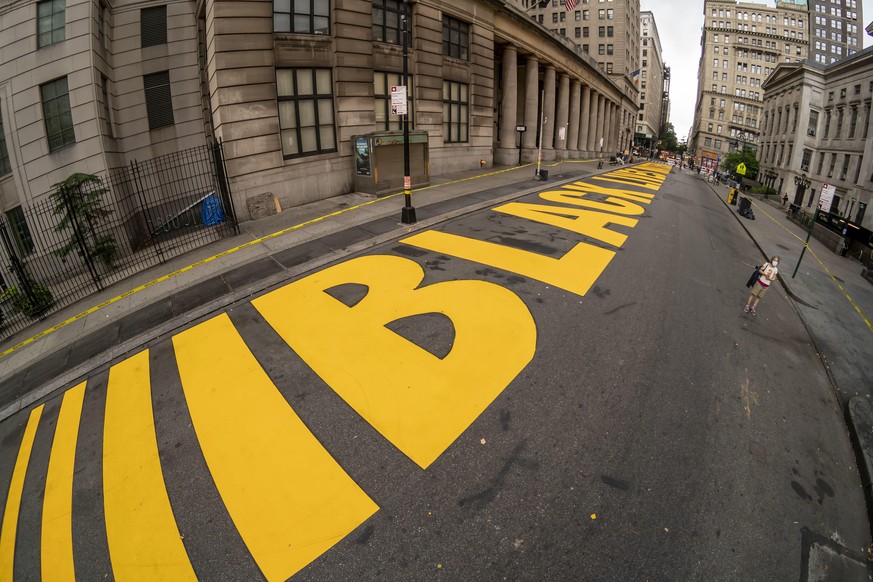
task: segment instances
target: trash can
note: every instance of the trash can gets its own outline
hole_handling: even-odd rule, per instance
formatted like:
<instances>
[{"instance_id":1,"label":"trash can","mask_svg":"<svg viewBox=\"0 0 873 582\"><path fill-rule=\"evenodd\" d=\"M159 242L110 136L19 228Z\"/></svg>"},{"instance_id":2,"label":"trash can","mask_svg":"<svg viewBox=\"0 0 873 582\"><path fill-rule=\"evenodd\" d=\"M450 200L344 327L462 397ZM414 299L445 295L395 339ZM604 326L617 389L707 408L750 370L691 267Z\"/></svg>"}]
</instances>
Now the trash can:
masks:
<instances>
[{"instance_id":1,"label":"trash can","mask_svg":"<svg viewBox=\"0 0 873 582\"><path fill-rule=\"evenodd\" d=\"M751 208L751 201L748 197L744 196L739 196L739 201L738 212L741 213Z\"/></svg>"},{"instance_id":2,"label":"trash can","mask_svg":"<svg viewBox=\"0 0 873 582\"><path fill-rule=\"evenodd\" d=\"M736 196L737 194L735 189L733 188L732 187L729 191L727 198L727 203L732 205L736 205Z\"/></svg>"},{"instance_id":3,"label":"trash can","mask_svg":"<svg viewBox=\"0 0 873 582\"><path fill-rule=\"evenodd\" d=\"M543 170L542 168L539 172L539 180L542 181L546 181L548 178L548 170Z\"/></svg>"}]
</instances>

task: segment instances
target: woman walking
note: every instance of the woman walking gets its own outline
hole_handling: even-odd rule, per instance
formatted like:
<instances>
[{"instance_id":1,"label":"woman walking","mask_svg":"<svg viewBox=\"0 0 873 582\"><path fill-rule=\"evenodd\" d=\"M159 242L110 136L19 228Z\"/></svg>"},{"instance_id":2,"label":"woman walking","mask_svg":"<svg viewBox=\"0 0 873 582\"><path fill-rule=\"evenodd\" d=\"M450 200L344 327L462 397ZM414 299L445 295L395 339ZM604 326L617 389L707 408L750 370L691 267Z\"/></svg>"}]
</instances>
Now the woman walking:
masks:
<instances>
[{"instance_id":1,"label":"woman walking","mask_svg":"<svg viewBox=\"0 0 873 582\"><path fill-rule=\"evenodd\" d=\"M777 266L780 260L780 256L773 256L770 261L766 263L759 268L759 276L752 287L750 294L744 307L744 312L747 313L751 312L753 315L757 315L756 308L760 301L772 282L776 280L778 272Z\"/></svg>"}]
</instances>

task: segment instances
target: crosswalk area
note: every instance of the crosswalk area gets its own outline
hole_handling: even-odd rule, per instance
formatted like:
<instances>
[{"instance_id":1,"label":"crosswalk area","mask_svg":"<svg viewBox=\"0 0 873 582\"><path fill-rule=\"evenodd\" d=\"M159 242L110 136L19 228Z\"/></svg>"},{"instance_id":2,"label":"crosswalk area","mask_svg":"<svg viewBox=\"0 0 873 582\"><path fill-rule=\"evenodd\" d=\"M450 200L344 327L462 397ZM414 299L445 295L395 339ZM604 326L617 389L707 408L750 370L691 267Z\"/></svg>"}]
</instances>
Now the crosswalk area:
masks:
<instances>
[{"instance_id":1,"label":"crosswalk area","mask_svg":"<svg viewBox=\"0 0 873 582\"><path fill-rule=\"evenodd\" d=\"M671 169L661 164L641 164L537 194L538 199L512 202L484 211L567 232L570 241L561 256L550 256L453 231L451 223L394 242L452 261L465 275L424 269L425 261L387 253L356 256L308 275L147 346L57 396L0 424L0 580L287 580L364 524L380 509L378 497L336 449L323 423L316 427L302 411L315 393L327 393L352 416L356 435L369 431L384 443L378 453L402 458L409 471L426 471L527 367L537 352L537 323L529 305L512 289L474 275L483 264L583 297L615 256ZM438 338L431 325L448 331ZM390 488L392 475L382 477Z\"/></svg>"}]
</instances>

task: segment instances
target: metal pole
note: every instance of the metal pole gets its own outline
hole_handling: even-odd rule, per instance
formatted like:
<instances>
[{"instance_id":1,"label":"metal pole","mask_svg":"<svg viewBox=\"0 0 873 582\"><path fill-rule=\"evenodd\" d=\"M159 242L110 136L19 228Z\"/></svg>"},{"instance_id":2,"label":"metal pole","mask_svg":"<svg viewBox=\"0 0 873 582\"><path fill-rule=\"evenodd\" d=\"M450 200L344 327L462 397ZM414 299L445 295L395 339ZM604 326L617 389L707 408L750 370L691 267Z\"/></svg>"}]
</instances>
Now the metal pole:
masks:
<instances>
[{"instance_id":1,"label":"metal pole","mask_svg":"<svg viewBox=\"0 0 873 582\"><path fill-rule=\"evenodd\" d=\"M539 130L539 136L536 175L538 177L540 176L540 172L542 153L542 144L544 129L544 125L546 121L544 113L544 88L541 92L541 122Z\"/></svg>"},{"instance_id":2,"label":"metal pole","mask_svg":"<svg viewBox=\"0 0 873 582\"><path fill-rule=\"evenodd\" d=\"M808 245L815 223L816 223L819 210L817 207L814 212L813 219L809 229L807 237L796 266L792 274L792 278L794 278L798 270Z\"/></svg>"},{"instance_id":3,"label":"metal pole","mask_svg":"<svg viewBox=\"0 0 873 582\"><path fill-rule=\"evenodd\" d=\"M409 10L407 1L403 0L403 13L402 18L403 22L402 33L403 81L407 94L406 112L403 116L403 131L404 137L403 144L404 166L404 197L405 205L402 210L402 224L412 224L417 222L415 210L412 206L411 197L411 182L409 140L408 99L409 92L408 79L408 48L409 22Z\"/></svg>"}]
</instances>

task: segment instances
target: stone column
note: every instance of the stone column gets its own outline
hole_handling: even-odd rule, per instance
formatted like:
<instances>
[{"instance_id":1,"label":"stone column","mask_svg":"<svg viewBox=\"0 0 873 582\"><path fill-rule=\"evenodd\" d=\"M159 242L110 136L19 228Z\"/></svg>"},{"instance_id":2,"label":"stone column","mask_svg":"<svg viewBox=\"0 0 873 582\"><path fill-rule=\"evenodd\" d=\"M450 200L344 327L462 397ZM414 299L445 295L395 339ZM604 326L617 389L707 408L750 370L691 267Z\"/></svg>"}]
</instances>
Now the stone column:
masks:
<instances>
[{"instance_id":1,"label":"stone column","mask_svg":"<svg viewBox=\"0 0 873 582\"><path fill-rule=\"evenodd\" d=\"M614 138L615 134L615 113L614 105L611 101L607 101L606 105L605 126L605 146L607 154L612 155L616 154L615 142Z\"/></svg>"},{"instance_id":2,"label":"stone column","mask_svg":"<svg viewBox=\"0 0 873 582\"><path fill-rule=\"evenodd\" d=\"M542 130L543 131L542 148L544 161L550 161L555 159L554 143L555 133L555 113L556 97L555 93L556 77L556 69L551 65L547 65L544 76L544 104L543 102L545 120Z\"/></svg>"},{"instance_id":3,"label":"stone column","mask_svg":"<svg viewBox=\"0 0 873 582\"><path fill-rule=\"evenodd\" d=\"M591 148L589 143L590 129L591 89L587 85L582 87L582 102L580 112L579 144L578 148L580 152L580 156L585 158L590 157Z\"/></svg>"},{"instance_id":4,"label":"stone column","mask_svg":"<svg viewBox=\"0 0 873 582\"><path fill-rule=\"evenodd\" d=\"M526 67L524 115L524 123L526 130L522 137L523 155L523 161L530 162L536 160L537 137L537 130L539 122L539 94L538 81L539 77L538 60L532 56L528 56L526 63Z\"/></svg>"},{"instance_id":5,"label":"stone column","mask_svg":"<svg viewBox=\"0 0 873 582\"><path fill-rule=\"evenodd\" d=\"M570 84L568 75L561 73L559 80L556 118L555 141L555 145L557 152L558 159L566 159L568 122L569 106L569 88Z\"/></svg>"},{"instance_id":6,"label":"stone column","mask_svg":"<svg viewBox=\"0 0 873 582\"><path fill-rule=\"evenodd\" d=\"M518 161L518 153L516 145L517 135L515 128L517 121L517 78L518 74L517 59L517 48L507 45L503 52L502 99L500 108L499 131L499 146L495 156L495 162L504 165L511 165Z\"/></svg>"},{"instance_id":7,"label":"stone column","mask_svg":"<svg viewBox=\"0 0 873 582\"><path fill-rule=\"evenodd\" d=\"M589 127L588 148L589 156L596 157L597 112L600 95L592 88L589 112Z\"/></svg>"},{"instance_id":8,"label":"stone column","mask_svg":"<svg viewBox=\"0 0 873 582\"><path fill-rule=\"evenodd\" d=\"M605 121L606 101L605 96L598 94L596 124L595 151L597 156L601 157L606 150L606 142L604 134Z\"/></svg>"},{"instance_id":9,"label":"stone column","mask_svg":"<svg viewBox=\"0 0 873 582\"><path fill-rule=\"evenodd\" d=\"M568 158L579 158L579 150L578 146L579 136L580 105L581 95L581 86L579 81L574 79L571 83L568 136L567 140Z\"/></svg>"}]
</instances>

